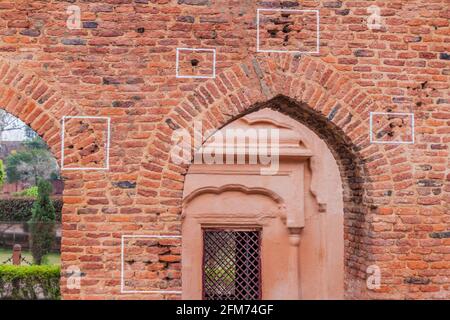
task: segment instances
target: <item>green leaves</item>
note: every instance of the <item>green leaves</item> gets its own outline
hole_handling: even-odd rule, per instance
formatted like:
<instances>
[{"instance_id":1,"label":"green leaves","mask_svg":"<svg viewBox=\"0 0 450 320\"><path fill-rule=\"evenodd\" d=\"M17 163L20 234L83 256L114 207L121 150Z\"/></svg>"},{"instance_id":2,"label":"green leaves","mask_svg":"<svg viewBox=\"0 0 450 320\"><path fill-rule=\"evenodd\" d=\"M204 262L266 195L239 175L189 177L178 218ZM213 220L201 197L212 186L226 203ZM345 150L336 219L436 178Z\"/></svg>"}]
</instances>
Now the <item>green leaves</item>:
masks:
<instances>
[{"instance_id":1,"label":"green leaves","mask_svg":"<svg viewBox=\"0 0 450 320\"><path fill-rule=\"evenodd\" d=\"M37 278L45 279L57 277L59 281L60 273L60 266L54 265L34 265L28 266L0 265L0 278L7 281L20 280L32 277Z\"/></svg>"},{"instance_id":2,"label":"green leaves","mask_svg":"<svg viewBox=\"0 0 450 320\"><path fill-rule=\"evenodd\" d=\"M24 181L30 182L36 185L39 178L48 179L56 174L56 177L59 169L55 159L48 149L44 141L39 136L31 140L23 143L23 149L22 149L10 154L6 159L6 171L9 182Z\"/></svg>"},{"instance_id":3,"label":"green leaves","mask_svg":"<svg viewBox=\"0 0 450 320\"><path fill-rule=\"evenodd\" d=\"M13 193L14 196L20 196L24 197L37 198L38 194L38 188L37 186L33 186L31 187L30 187L21 191Z\"/></svg>"},{"instance_id":4,"label":"green leaves","mask_svg":"<svg viewBox=\"0 0 450 320\"><path fill-rule=\"evenodd\" d=\"M31 222L55 222L55 209L51 200L50 195L52 191L52 187L51 183L45 180L40 179L38 183L38 194L37 199L33 206L32 211L32 217Z\"/></svg>"}]
</instances>

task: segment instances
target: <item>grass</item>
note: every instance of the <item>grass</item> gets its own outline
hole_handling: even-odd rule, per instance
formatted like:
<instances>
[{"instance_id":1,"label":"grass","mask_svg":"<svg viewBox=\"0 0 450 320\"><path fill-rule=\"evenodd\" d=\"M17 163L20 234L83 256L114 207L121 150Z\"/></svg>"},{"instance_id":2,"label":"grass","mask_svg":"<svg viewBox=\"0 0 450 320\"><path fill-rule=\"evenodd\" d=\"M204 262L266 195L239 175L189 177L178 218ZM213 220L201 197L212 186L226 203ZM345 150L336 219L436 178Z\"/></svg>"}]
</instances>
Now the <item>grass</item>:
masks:
<instances>
[{"instance_id":1,"label":"grass","mask_svg":"<svg viewBox=\"0 0 450 320\"><path fill-rule=\"evenodd\" d=\"M44 259L44 263L42 264L51 265L59 265L60 263L60 254L58 253L51 253L47 255L46 255ZM4 263L5 261L11 257L12 257L12 250L1 248L0 249L0 265ZM28 262L32 263L33 259L31 253L28 251L22 251L22 257L26 259ZM11 264L11 261L6 264ZM23 261L22 264L26 264Z\"/></svg>"}]
</instances>

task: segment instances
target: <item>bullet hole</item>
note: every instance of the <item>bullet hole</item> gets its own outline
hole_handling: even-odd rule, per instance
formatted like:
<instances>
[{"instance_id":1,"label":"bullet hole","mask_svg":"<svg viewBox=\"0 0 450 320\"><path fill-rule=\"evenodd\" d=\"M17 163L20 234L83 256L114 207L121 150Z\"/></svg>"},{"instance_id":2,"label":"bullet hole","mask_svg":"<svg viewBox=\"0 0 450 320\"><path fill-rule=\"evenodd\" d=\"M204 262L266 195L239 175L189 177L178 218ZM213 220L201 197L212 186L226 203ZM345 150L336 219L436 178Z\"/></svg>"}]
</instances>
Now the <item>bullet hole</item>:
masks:
<instances>
[{"instance_id":1,"label":"bullet hole","mask_svg":"<svg viewBox=\"0 0 450 320\"><path fill-rule=\"evenodd\" d=\"M290 16L290 14L288 13L283 13L280 15L284 18L289 18Z\"/></svg>"},{"instance_id":2,"label":"bullet hole","mask_svg":"<svg viewBox=\"0 0 450 320\"><path fill-rule=\"evenodd\" d=\"M99 150L99 146L96 144L92 145L91 145L85 148L79 148L80 152L78 153L82 156L87 156L96 152Z\"/></svg>"},{"instance_id":3,"label":"bullet hole","mask_svg":"<svg viewBox=\"0 0 450 320\"><path fill-rule=\"evenodd\" d=\"M200 61L197 59L191 59L191 62L190 60L192 67L197 67Z\"/></svg>"},{"instance_id":4,"label":"bullet hole","mask_svg":"<svg viewBox=\"0 0 450 320\"><path fill-rule=\"evenodd\" d=\"M403 127L403 124L398 125L394 123L391 123L389 124L390 128L400 127L399 128Z\"/></svg>"},{"instance_id":5,"label":"bullet hole","mask_svg":"<svg viewBox=\"0 0 450 320\"><path fill-rule=\"evenodd\" d=\"M69 149L73 149L74 147L74 145L72 144L68 146Z\"/></svg>"},{"instance_id":6,"label":"bullet hole","mask_svg":"<svg viewBox=\"0 0 450 320\"><path fill-rule=\"evenodd\" d=\"M133 259L128 259L130 260L126 260L126 263L131 265L132 264L133 264L137 261Z\"/></svg>"},{"instance_id":7,"label":"bullet hole","mask_svg":"<svg viewBox=\"0 0 450 320\"><path fill-rule=\"evenodd\" d=\"M77 133L82 133L89 129L89 125L88 124L81 121L79 122L80 124L80 126Z\"/></svg>"},{"instance_id":8,"label":"bullet hole","mask_svg":"<svg viewBox=\"0 0 450 320\"><path fill-rule=\"evenodd\" d=\"M403 128L405 124L405 119L401 118L391 117L388 118L389 123L384 129L379 131L376 135L378 139L379 139L385 136L392 137L396 136L395 135L395 128ZM380 123L380 121L377 122Z\"/></svg>"},{"instance_id":9,"label":"bullet hole","mask_svg":"<svg viewBox=\"0 0 450 320\"><path fill-rule=\"evenodd\" d=\"M283 40L283 45L286 46L288 45L289 37L289 35L285 35L284 39Z\"/></svg>"},{"instance_id":10,"label":"bullet hole","mask_svg":"<svg viewBox=\"0 0 450 320\"><path fill-rule=\"evenodd\" d=\"M270 35L272 38L276 37L276 36L278 32L278 30L274 29L270 29L266 31L270 34Z\"/></svg>"},{"instance_id":11,"label":"bullet hole","mask_svg":"<svg viewBox=\"0 0 450 320\"><path fill-rule=\"evenodd\" d=\"M94 153L99 150L99 146L96 144L95 143L92 149L91 148L91 153Z\"/></svg>"},{"instance_id":12,"label":"bullet hole","mask_svg":"<svg viewBox=\"0 0 450 320\"><path fill-rule=\"evenodd\" d=\"M393 137L394 135L393 131L391 130L383 130L379 131L376 135L377 139L380 139L384 137L384 136Z\"/></svg>"},{"instance_id":13,"label":"bullet hole","mask_svg":"<svg viewBox=\"0 0 450 320\"><path fill-rule=\"evenodd\" d=\"M284 33L288 33L292 30L290 29L288 24L287 24L283 27L282 32Z\"/></svg>"},{"instance_id":14,"label":"bullet hole","mask_svg":"<svg viewBox=\"0 0 450 320\"><path fill-rule=\"evenodd\" d=\"M424 89L425 89L428 83L428 81L424 81L426 82L421 83L421 88Z\"/></svg>"},{"instance_id":15,"label":"bullet hole","mask_svg":"<svg viewBox=\"0 0 450 320\"><path fill-rule=\"evenodd\" d=\"M136 31L137 33L141 33L141 34L145 32L145 28L141 27L139 28L137 28Z\"/></svg>"},{"instance_id":16,"label":"bullet hole","mask_svg":"<svg viewBox=\"0 0 450 320\"><path fill-rule=\"evenodd\" d=\"M416 103L416 107L417 106L419 107L423 105L423 102L420 102L420 101Z\"/></svg>"},{"instance_id":17,"label":"bullet hole","mask_svg":"<svg viewBox=\"0 0 450 320\"><path fill-rule=\"evenodd\" d=\"M403 118L389 117L388 116L388 120L391 121L390 124L391 127L403 127L404 123L405 120Z\"/></svg>"}]
</instances>

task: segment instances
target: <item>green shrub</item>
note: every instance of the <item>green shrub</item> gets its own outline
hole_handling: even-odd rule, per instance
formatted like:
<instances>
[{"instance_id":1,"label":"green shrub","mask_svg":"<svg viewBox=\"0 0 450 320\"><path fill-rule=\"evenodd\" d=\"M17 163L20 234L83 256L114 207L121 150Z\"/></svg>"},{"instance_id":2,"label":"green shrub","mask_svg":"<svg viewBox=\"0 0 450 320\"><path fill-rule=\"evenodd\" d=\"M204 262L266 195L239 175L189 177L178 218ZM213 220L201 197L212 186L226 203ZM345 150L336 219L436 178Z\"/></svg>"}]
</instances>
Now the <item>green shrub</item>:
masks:
<instances>
[{"instance_id":1,"label":"green shrub","mask_svg":"<svg viewBox=\"0 0 450 320\"><path fill-rule=\"evenodd\" d=\"M24 266L0 265L0 299L4 299L21 300L25 299L29 300L46 299L56 300L60 299L60 266L54 266L42 265Z\"/></svg>"},{"instance_id":2,"label":"green shrub","mask_svg":"<svg viewBox=\"0 0 450 320\"><path fill-rule=\"evenodd\" d=\"M21 191L13 193L14 196L20 196L34 198L34 199L37 198L38 192L38 188L37 186L34 186L30 187Z\"/></svg>"},{"instance_id":3,"label":"green shrub","mask_svg":"<svg viewBox=\"0 0 450 320\"><path fill-rule=\"evenodd\" d=\"M0 221L11 222L26 222L30 220L32 215L31 210L35 201L34 199L26 198L12 198L10 199L0 199ZM61 221L61 213L63 202L59 199L53 200L53 202L55 209L56 221Z\"/></svg>"}]
</instances>

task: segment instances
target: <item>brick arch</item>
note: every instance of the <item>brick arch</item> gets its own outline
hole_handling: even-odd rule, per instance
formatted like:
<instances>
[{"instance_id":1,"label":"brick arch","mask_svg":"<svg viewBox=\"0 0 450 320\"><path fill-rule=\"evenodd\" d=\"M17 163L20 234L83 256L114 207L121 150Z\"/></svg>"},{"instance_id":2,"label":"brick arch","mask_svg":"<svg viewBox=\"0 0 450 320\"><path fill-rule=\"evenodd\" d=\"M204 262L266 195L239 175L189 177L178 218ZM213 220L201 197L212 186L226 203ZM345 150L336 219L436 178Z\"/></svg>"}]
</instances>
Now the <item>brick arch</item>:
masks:
<instances>
[{"instance_id":1,"label":"brick arch","mask_svg":"<svg viewBox=\"0 0 450 320\"><path fill-rule=\"evenodd\" d=\"M194 121L202 121L204 130L218 130L227 124L248 113L267 107L292 115L312 129L332 146L333 139L338 145L345 146L350 155L364 164L363 168L367 176L379 174L382 170L388 170L388 162L379 145L370 144L369 133L369 115L371 111L381 110L373 98L361 87L319 58L278 54L268 54L252 58L221 73L213 80L206 81L180 102L165 118L149 140L142 162L138 182L138 190L142 196L155 189L155 180L161 180L160 189L174 180L182 182L188 165L177 166L169 162L171 143L170 137L174 130L181 128L191 129ZM337 149L330 147L335 156L339 160ZM314 129L313 120L319 121L320 125ZM332 133L328 139L325 134L326 129ZM281 104L285 107L278 108L275 103Z\"/></svg>"},{"instance_id":2,"label":"brick arch","mask_svg":"<svg viewBox=\"0 0 450 320\"><path fill-rule=\"evenodd\" d=\"M83 114L78 107L68 101L62 96L57 88L47 83L36 74L26 71L20 66L11 62L0 59L0 108L5 110L25 123L42 137L59 164L61 159L61 120L63 116L74 116ZM82 180L83 173L66 173L64 175L65 180L64 187L63 207L62 212L62 223L67 223L66 219L69 214L76 212L77 208L72 202L68 201L66 195L68 190ZM67 251L67 245L63 242L61 246L61 252ZM62 268L67 268L64 258L61 262ZM65 281L65 275L63 272L61 276L61 281ZM62 236L64 239L65 230L64 226Z\"/></svg>"},{"instance_id":3,"label":"brick arch","mask_svg":"<svg viewBox=\"0 0 450 320\"><path fill-rule=\"evenodd\" d=\"M26 72L19 66L8 61L0 59L0 107L21 120L40 135L45 141L59 163L61 152L61 118L65 115L75 115L80 114L78 109L64 99L56 88L50 85L33 73Z\"/></svg>"},{"instance_id":4,"label":"brick arch","mask_svg":"<svg viewBox=\"0 0 450 320\"><path fill-rule=\"evenodd\" d=\"M340 168L344 186L346 237L348 241L346 249L346 277L352 279L349 283L355 279L360 283L351 285L359 288L348 289L347 292L365 290L361 284L370 255L370 240L368 236L371 216L377 207L378 198L370 194L379 187L374 185L381 174L390 172L389 164L380 146L370 144L369 133L369 112L380 110L379 106L364 89L319 58L274 54L254 57L219 74L216 79L205 82L190 94L171 111L149 141L147 153L143 160L137 186L139 195L159 200L157 211L163 214L180 214L183 185L188 165L176 165L170 162L169 157L171 146L170 137L174 130L181 128L190 129L194 121L202 121L204 130L217 130L234 120L248 113L267 107L277 110L290 116L304 124L325 140L336 159ZM141 204L146 204L146 200L141 200ZM179 232L176 226L172 231Z\"/></svg>"}]
</instances>

